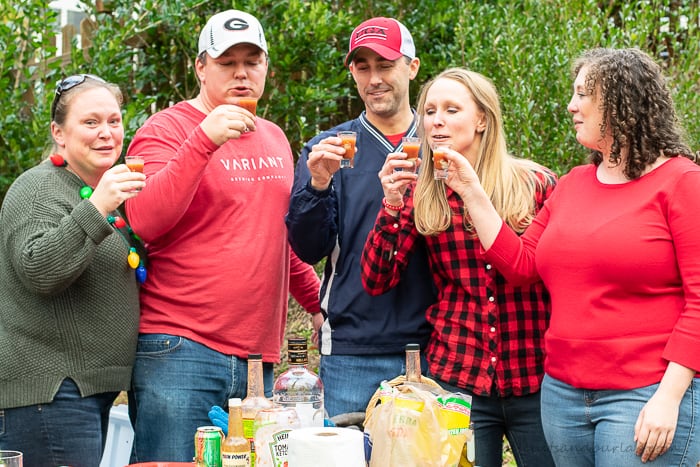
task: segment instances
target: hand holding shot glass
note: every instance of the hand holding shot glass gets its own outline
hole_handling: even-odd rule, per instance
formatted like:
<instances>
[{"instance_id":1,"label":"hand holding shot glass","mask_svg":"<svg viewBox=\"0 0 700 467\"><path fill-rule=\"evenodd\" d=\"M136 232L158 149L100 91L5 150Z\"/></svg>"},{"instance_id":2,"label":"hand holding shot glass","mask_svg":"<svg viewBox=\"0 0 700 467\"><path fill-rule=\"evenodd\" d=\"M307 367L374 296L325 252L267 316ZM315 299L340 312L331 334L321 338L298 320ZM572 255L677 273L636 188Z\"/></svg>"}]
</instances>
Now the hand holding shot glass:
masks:
<instances>
[{"instance_id":1,"label":"hand holding shot glass","mask_svg":"<svg viewBox=\"0 0 700 467\"><path fill-rule=\"evenodd\" d=\"M354 168L354 159L356 151L356 140L357 134L353 131L338 131L337 136L342 140L341 144L345 150L343 157L340 163L340 168Z\"/></svg>"},{"instance_id":2,"label":"hand holding shot glass","mask_svg":"<svg viewBox=\"0 0 700 467\"><path fill-rule=\"evenodd\" d=\"M445 159L445 154L446 150L450 148L450 144L446 143L434 143L432 147L433 156L434 174L434 179L439 180L446 180L448 176L449 160Z\"/></svg>"}]
</instances>

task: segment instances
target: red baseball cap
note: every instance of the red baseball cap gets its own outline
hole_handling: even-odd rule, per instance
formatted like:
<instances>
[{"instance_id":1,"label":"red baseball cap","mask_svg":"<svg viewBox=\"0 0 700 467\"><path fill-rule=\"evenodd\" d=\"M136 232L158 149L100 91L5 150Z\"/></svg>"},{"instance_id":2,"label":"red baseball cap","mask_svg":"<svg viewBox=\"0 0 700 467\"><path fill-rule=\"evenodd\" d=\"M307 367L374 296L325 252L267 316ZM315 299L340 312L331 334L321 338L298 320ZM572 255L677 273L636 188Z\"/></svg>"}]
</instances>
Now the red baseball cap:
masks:
<instances>
[{"instance_id":1,"label":"red baseball cap","mask_svg":"<svg viewBox=\"0 0 700 467\"><path fill-rule=\"evenodd\" d=\"M349 51L345 59L346 67L350 63L356 50L361 47L369 48L387 60L395 60L405 55L411 59L415 58L416 53L413 39L407 28L401 23L394 18L377 17L368 20L362 23L354 29L351 35L349 45Z\"/></svg>"}]
</instances>

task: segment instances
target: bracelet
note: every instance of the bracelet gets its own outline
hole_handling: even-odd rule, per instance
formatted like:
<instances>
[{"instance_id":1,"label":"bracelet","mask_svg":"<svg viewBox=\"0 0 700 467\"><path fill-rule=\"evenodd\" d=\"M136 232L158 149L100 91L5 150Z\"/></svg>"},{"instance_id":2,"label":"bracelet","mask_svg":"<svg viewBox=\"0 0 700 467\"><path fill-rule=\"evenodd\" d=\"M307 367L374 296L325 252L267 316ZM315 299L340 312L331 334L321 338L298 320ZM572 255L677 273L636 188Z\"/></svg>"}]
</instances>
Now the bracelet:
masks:
<instances>
[{"instance_id":1,"label":"bracelet","mask_svg":"<svg viewBox=\"0 0 700 467\"><path fill-rule=\"evenodd\" d=\"M401 211L401 210L404 206L404 204L403 199L399 205L395 205L389 204L385 196L382 201L382 204L384 208L395 211Z\"/></svg>"}]
</instances>

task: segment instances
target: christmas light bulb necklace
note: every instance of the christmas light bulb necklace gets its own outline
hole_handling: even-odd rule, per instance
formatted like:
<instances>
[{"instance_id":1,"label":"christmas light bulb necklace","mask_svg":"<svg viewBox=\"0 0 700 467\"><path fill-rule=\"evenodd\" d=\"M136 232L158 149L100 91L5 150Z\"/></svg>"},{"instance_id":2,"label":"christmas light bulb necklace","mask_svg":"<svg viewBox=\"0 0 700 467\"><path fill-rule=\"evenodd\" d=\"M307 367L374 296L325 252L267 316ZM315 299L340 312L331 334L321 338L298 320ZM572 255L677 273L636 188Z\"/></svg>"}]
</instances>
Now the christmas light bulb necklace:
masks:
<instances>
[{"instance_id":1,"label":"christmas light bulb necklace","mask_svg":"<svg viewBox=\"0 0 700 467\"><path fill-rule=\"evenodd\" d=\"M106 219L111 226L117 231L129 250L127 261L130 267L135 270L135 276L138 283L142 284L146 281L147 272L142 260L135 247L131 246L129 239L124 233L122 229L126 229L127 233L135 242L140 243L142 242L125 220L121 216L109 214ZM81 199L88 199L93 193L93 188L86 184L78 174L68 168L68 163L63 156L53 153L50 157L52 164L57 167L63 167L77 177L83 185L79 191Z\"/></svg>"}]
</instances>

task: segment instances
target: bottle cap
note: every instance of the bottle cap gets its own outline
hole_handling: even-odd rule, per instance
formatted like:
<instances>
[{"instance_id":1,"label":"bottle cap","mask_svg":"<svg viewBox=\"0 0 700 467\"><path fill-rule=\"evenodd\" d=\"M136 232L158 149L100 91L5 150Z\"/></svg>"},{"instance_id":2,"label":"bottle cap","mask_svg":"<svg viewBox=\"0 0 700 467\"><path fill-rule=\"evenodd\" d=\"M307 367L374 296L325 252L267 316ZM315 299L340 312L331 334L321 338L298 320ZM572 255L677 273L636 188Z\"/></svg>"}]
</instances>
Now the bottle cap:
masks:
<instances>
[{"instance_id":1,"label":"bottle cap","mask_svg":"<svg viewBox=\"0 0 700 467\"><path fill-rule=\"evenodd\" d=\"M239 398L230 398L228 401L229 407L234 407L241 406L242 402L243 401Z\"/></svg>"},{"instance_id":2,"label":"bottle cap","mask_svg":"<svg viewBox=\"0 0 700 467\"><path fill-rule=\"evenodd\" d=\"M420 349L420 345L415 343L408 343L410 344L406 344L405 349L407 351L419 351Z\"/></svg>"},{"instance_id":3,"label":"bottle cap","mask_svg":"<svg viewBox=\"0 0 700 467\"><path fill-rule=\"evenodd\" d=\"M291 357L292 354L300 353L306 354L308 348L307 345L307 339L302 337L303 338L297 337L289 337L288 340L288 353Z\"/></svg>"}]
</instances>

